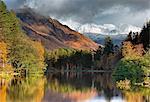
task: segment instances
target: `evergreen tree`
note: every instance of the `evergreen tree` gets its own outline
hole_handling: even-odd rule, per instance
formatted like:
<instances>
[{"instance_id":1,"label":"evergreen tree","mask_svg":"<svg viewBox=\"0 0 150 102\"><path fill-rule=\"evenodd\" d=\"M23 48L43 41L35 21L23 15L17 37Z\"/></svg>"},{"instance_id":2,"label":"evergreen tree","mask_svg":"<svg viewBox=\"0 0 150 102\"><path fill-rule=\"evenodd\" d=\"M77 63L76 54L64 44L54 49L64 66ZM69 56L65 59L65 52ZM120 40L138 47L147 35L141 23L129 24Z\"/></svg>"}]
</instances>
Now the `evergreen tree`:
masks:
<instances>
[{"instance_id":1,"label":"evergreen tree","mask_svg":"<svg viewBox=\"0 0 150 102\"><path fill-rule=\"evenodd\" d=\"M95 61L96 60L100 60L100 59L102 55L102 47L100 45L96 52L94 56Z\"/></svg>"},{"instance_id":2,"label":"evergreen tree","mask_svg":"<svg viewBox=\"0 0 150 102\"><path fill-rule=\"evenodd\" d=\"M132 42L135 46L135 44L139 44L140 42L140 36L138 32L134 33L133 34L133 38Z\"/></svg>"},{"instance_id":3,"label":"evergreen tree","mask_svg":"<svg viewBox=\"0 0 150 102\"><path fill-rule=\"evenodd\" d=\"M150 21L146 23L146 26L145 24L142 30L140 35L141 37L141 44L142 42L144 46L144 50L145 48L146 50L150 48Z\"/></svg>"},{"instance_id":4,"label":"evergreen tree","mask_svg":"<svg viewBox=\"0 0 150 102\"><path fill-rule=\"evenodd\" d=\"M132 41L132 31L130 31L126 39L124 40L127 41Z\"/></svg>"},{"instance_id":5,"label":"evergreen tree","mask_svg":"<svg viewBox=\"0 0 150 102\"><path fill-rule=\"evenodd\" d=\"M9 51L8 55L9 61L13 66L15 68L20 68L37 69L35 70L42 69L44 66L44 57L40 57L45 55L43 54L44 49L41 44L39 44L33 41L29 38L28 38L26 34L24 34L19 23L19 21L16 16L14 12L10 11L8 11L3 1L0 1L0 40L6 42L7 46L7 48ZM41 52L42 50L42 54Z\"/></svg>"},{"instance_id":6,"label":"evergreen tree","mask_svg":"<svg viewBox=\"0 0 150 102\"><path fill-rule=\"evenodd\" d=\"M103 53L108 55L109 54L114 52L114 45L111 38L110 37L106 37L105 40L105 45L104 52Z\"/></svg>"}]
</instances>

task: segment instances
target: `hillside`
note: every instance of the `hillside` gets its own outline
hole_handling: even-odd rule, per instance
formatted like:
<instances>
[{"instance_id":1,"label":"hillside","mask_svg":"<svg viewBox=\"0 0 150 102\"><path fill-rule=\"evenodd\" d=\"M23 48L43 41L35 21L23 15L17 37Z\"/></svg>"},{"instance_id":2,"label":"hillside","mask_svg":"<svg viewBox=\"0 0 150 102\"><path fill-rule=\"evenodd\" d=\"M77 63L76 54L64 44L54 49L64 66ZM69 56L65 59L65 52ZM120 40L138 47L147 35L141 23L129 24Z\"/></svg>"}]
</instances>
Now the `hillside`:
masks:
<instances>
[{"instance_id":1,"label":"hillside","mask_svg":"<svg viewBox=\"0 0 150 102\"><path fill-rule=\"evenodd\" d=\"M16 10L16 14L18 18L22 21L22 27L26 34L34 40L39 41L41 41L43 45L44 45L47 50L52 50L58 48L73 48L81 50L93 50L97 49L98 45L94 42L88 38L81 34L71 29L67 26L62 24L58 21L54 19L47 17L42 16L32 10L28 8L26 8L22 9Z\"/></svg>"}]
</instances>

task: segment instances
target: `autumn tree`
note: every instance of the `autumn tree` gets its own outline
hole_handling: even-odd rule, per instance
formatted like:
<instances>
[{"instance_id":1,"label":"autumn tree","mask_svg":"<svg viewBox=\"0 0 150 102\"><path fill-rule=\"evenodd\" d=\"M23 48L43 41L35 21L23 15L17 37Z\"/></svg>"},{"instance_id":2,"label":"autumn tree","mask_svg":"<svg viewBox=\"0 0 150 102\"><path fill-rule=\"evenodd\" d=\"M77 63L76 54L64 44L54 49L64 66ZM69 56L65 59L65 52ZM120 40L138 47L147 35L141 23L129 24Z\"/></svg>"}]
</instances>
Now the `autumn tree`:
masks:
<instances>
[{"instance_id":1,"label":"autumn tree","mask_svg":"<svg viewBox=\"0 0 150 102\"><path fill-rule=\"evenodd\" d=\"M9 60L9 61L13 66L15 68L20 68L37 69L35 70L41 69L43 68L45 64L44 63L44 49L41 44L33 41L24 33L21 29L20 23L16 16L14 12L10 11L8 11L3 1L0 0L0 40L5 41L9 50L8 56Z\"/></svg>"},{"instance_id":2,"label":"autumn tree","mask_svg":"<svg viewBox=\"0 0 150 102\"><path fill-rule=\"evenodd\" d=\"M131 32L129 34L127 38L123 43L122 48L122 53L123 57L119 62L114 71L114 79L116 79L116 81L123 80L127 79L131 81L133 84L138 82L146 82L148 78L143 78L143 76L145 77L149 77L150 73L150 55L149 51L150 45L150 22L147 22L146 26L145 24L140 34L139 33ZM148 81L149 83L149 80Z\"/></svg>"},{"instance_id":3,"label":"autumn tree","mask_svg":"<svg viewBox=\"0 0 150 102\"><path fill-rule=\"evenodd\" d=\"M7 61L7 53L8 55L7 47L6 43L2 42L0 42L0 63L2 63L2 67L4 68Z\"/></svg>"},{"instance_id":4,"label":"autumn tree","mask_svg":"<svg viewBox=\"0 0 150 102\"><path fill-rule=\"evenodd\" d=\"M143 45L141 44L135 46L129 41L127 42L123 42L122 49L122 55L126 58L137 58L141 57L144 53Z\"/></svg>"}]
</instances>

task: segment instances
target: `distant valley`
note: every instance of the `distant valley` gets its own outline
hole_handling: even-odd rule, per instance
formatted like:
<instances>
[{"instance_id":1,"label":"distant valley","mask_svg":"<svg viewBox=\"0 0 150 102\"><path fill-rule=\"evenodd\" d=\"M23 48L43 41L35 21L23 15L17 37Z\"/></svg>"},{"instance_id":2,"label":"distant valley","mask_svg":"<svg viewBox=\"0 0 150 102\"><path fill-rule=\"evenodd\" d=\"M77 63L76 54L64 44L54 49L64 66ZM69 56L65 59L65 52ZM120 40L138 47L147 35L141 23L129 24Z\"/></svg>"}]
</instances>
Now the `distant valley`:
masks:
<instances>
[{"instance_id":1,"label":"distant valley","mask_svg":"<svg viewBox=\"0 0 150 102\"><path fill-rule=\"evenodd\" d=\"M127 24L121 24L118 26L116 26L112 24L105 24L101 25L93 24L82 24L84 25L75 22L69 21L65 21L67 22L63 22L61 23L66 24L71 28L83 34L91 39L97 43L104 45L104 41L107 36L110 36L112 39L114 43L115 44L119 45L127 36L127 34L131 31L136 32L140 32L141 30L141 28L139 27Z\"/></svg>"}]
</instances>

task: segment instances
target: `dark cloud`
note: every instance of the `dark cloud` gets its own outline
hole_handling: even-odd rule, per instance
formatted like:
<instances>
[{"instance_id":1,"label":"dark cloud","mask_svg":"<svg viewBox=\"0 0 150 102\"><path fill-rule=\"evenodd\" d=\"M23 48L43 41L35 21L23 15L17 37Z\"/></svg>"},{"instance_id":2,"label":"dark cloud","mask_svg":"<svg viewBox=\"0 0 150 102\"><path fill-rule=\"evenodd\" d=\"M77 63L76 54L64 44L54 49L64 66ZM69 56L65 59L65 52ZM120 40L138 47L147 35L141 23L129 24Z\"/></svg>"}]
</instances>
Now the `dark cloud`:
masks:
<instances>
[{"instance_id":1,"label":"dark cloud","mask_svg":"<svg viewBox=\"0 0 150 102\"><path fill-rule=\"evenodd\" d=\"M115 24L124 22L124 23L128 22L126 23L137 24L135 25L141 24L142 20L144 20L150 17L150 0L6 0L9 7L10 8L17 8L21 7L25 5L29 7L33 8L39 12L40 13L45 15L49 15L55 18L63 20L71 19L74 21L82 23L87 23L91 22L98 23L113 23ZM140 17L135 17L136 15L136 14ZM141 21L136 21L136 20L140 20Z\"/></svg>"}]
</instances>

